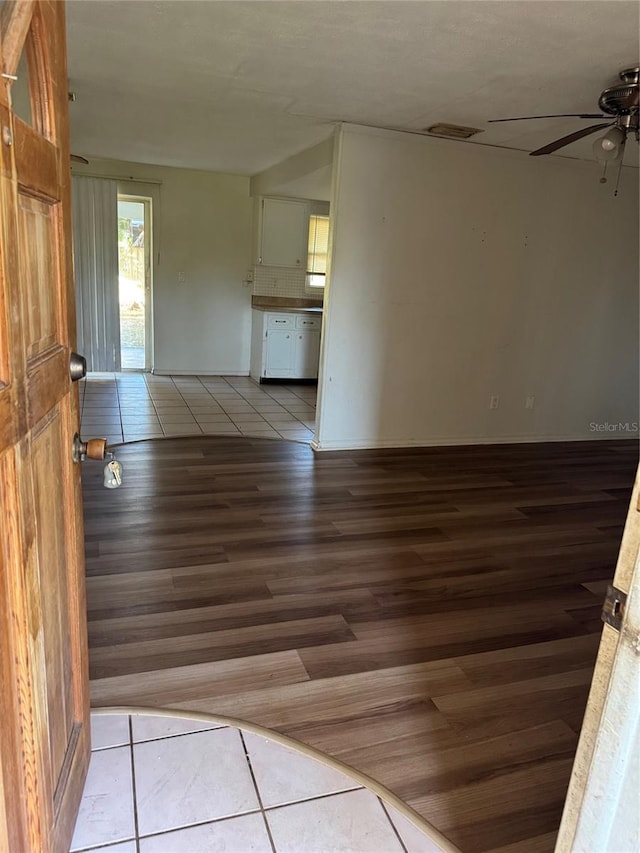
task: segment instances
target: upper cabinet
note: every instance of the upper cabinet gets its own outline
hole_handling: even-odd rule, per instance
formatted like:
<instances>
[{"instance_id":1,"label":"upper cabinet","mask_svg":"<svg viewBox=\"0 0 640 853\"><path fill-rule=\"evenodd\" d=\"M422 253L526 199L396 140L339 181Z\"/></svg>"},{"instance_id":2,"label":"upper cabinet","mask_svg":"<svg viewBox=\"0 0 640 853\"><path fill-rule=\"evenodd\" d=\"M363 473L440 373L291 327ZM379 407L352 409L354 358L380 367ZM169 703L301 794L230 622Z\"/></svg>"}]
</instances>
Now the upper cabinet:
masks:
<instances>
[{"instance_id":1,"label":"upper cabinet","mask_svg":"<svg viewBox=\"0 0 640 853\"><path fill-rule=\"evenodd\" d=\"M260 265L306 269L306 264L308 245L309 207L307 202L289 199L262 198L259 209L257 261Z\"/></svg>"}]
</instances>

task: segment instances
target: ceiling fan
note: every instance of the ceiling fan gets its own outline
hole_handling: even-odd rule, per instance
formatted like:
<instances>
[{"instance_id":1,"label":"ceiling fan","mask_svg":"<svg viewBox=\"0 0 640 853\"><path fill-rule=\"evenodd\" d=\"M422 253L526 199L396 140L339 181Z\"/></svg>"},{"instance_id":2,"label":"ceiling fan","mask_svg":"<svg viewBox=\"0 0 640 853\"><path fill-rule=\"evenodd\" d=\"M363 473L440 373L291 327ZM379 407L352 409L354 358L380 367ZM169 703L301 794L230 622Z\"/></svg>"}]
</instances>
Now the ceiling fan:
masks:
<instances>
[{"instance_id":1,"label":"ceiling fan","mask_svg":"<svg viewBox=\"0 0 640 853\"><path fill-rule=\"evenodd\" d=\"M557 115L531 116L493 120L489 123L555 118L604 119L606 121L582 128L531 152L529 156L538 156L552 153L580 139L605 128L610 128L606 134L594 143L594 152L599 159L603 161L621 159L628 135L633 133L640 142L640 116L639 103L640 81L640 66L622 70L619 74L621 83L606 89L601 93L598 103L602 113L561 114Z\"/></svg>"}]
</instances>

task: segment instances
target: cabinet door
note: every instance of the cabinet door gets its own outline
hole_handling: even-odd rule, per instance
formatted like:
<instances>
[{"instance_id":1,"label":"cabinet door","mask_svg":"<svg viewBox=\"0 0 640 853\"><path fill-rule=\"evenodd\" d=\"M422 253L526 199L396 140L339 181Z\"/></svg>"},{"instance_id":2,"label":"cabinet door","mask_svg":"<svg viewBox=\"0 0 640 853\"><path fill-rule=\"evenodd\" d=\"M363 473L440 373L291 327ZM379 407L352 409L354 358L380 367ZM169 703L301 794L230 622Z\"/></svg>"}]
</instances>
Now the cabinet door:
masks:
<instances>
[{"instance_id":1,"label":"cabinet door","mask_svg":"<svg viewBox=\"0 0 640 853\"><path fill-rule=\"evenodd\" d=\"M259 255L259 263L263 265L298 268L306 268L306 259L308 236L308 217L307 204L301 201L265 198L263 202L261 236L261 245Z\"/></svg>"},{"instance_id":2,"label":"cabinet door","mask_svg":"<svg viewBox=\"0 0 640 853\"><path fill-rule=\"evenodd\" d=\"M293 376L297 378L317 378L318 374L320 332L316 330L299 330L295 332Z\"/></svg>"},{"instance_id":3,"label":"cabinet door","mask_svg":"<svg viewBox=\"0 0 640 853\"><path fill-rule=\"evenodd\" d=\"M294 332L283 329L275 329L267 331L266 366L265 376L269 378L283 378L290 377L292 374L294 351Z\"/></svg>"}]
</instances>

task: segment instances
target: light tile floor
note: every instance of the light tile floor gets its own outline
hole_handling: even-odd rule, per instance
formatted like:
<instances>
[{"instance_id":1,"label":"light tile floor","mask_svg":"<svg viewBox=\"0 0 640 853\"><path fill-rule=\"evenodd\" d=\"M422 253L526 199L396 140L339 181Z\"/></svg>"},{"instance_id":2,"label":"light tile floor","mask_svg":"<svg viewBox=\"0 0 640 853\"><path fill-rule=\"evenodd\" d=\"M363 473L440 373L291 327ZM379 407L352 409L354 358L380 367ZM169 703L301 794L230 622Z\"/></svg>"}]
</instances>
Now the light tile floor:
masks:
<instances>
[{"instance_id":1,"label":"light tile floor","mask_svg":"<svg viewBox=\"0 0 640 853\"><path fill-rule=\"evenodd\" d=\"M104 851L108 853L209 853L214 850L229 853L442 853L443 849L400 813L349 776L305 754L258 735L212 723L147 715L94 714L91 721L93 750L85 789L70 851Z\"/></svg>"},{"instance_id":2,"label":"light tile floor","mask_svg":"<svg viewBox=\"0 0 640 853\"><path fill-rule=\"evenodd\" d=\"M161 376L139 373L91 374L81 384L81 421L83 438L105 437L110 444L157 437L200 434L217 435L244 435L257 437L282 438L308 442L313 438L315 423L316 385L257 384L248 377L184 376Z\"/></svg>"}]
</instances>

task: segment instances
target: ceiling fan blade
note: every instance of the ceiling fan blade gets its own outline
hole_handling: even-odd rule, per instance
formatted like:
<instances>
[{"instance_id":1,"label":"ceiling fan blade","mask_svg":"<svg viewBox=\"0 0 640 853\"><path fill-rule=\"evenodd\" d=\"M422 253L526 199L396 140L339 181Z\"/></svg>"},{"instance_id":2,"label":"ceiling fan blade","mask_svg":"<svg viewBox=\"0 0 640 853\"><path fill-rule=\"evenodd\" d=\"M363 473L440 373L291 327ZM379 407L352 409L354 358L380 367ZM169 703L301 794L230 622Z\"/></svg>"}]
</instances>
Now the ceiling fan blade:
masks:
<instances>
[{"instance_id":1,"label":"ceiling fan blade","mask_svg":"<svg viewBox=\"0 0 640 853\"><path fill-rule=\"evenodd\" d=\"M89 161L84 157L80 155L72 154L70 154L70 159L73 163L74 162L85 164L85 165L89 163Z\"/></svg>"},{"instance_id":2,"label":"ceiling fan blade","mask_svg":"<svg viewBox=\"0 0 640 853\"><path fill-rule=\"evenodd\" d=\"M489 120L488 123L510 122L513 121L532 120L565 117L572 117L584 119L606 118L606 116L601 114L552 114L554 115L531 116L519 117L493 120Z\"/></svg>"},{"instance_id":3,"label":"ceiling fan blade","mask_svg":"<svg viewBox=\"0 0 640 853\"><path fill-rule=\"evenodd\" d=\"M614 125L613 121L594 125L581 129L554 141L530 153L530 156L538 156L551 153L599 130Z\"/></svg>"}]
</instances>

